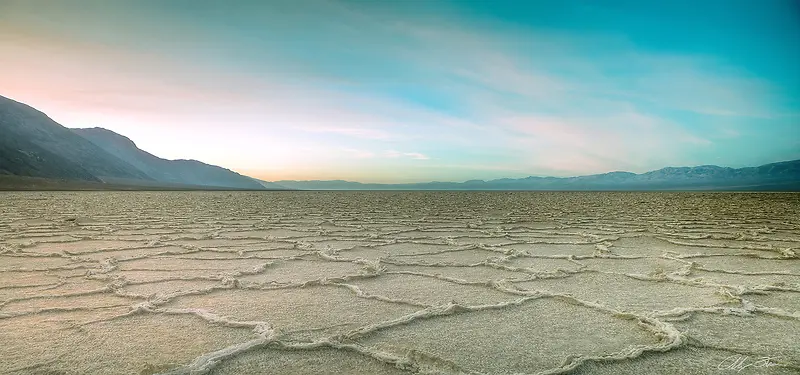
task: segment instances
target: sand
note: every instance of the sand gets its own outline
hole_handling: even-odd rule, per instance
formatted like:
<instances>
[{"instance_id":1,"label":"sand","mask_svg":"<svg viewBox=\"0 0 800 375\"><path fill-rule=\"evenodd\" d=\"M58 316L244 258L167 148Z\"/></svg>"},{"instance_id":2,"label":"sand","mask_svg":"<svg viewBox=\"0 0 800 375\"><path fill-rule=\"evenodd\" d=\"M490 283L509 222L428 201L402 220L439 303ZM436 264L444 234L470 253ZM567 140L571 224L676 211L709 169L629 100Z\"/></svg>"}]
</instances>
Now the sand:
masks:
<instances>
[{"instance_id":1,"label":"sand","mask_svg":"<svg viewBox=\"0 0 800 375\"><path fill-rule=\"evenodd\" d=\"M0 374L623 374L791 374L800 373L800 199L799 193L594 193L518 192L4 192L0 194Z\"/></svg>"}]
</instances>

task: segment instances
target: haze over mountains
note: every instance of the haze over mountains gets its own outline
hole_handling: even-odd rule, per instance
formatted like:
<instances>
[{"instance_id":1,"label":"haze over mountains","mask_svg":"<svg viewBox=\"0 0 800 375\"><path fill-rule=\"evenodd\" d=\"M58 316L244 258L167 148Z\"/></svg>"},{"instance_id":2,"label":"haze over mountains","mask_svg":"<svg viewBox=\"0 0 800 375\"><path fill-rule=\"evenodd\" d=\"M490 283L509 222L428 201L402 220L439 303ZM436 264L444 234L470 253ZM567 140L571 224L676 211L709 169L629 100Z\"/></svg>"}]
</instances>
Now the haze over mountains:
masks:
<instances>
[{"instance_id":1,"label":"haze over mountains","mask_svg":"<svg viewBox=\"0 0 800 375\"><path fill-rule=\"evenodd\" d=\"M435 182L404 184L365 184L340 180L330 181L275 181L281 186L293 189L332 190L557 190L561 191L606 190L787 190L800 190L800 160L796 160L738 169L709 165L694 167L669 167L640 174L628 172L615 172L593 175L563 178L551 177L529 177L518 179L474 180L459 183L455 182Z\"/></svg>"},{"instance_id":2,"label":"haze over mountains","mask_svg":"<svg viewBox=\"0 0 800 375\"><path fill-rule=\"evenodd\" d=\"M112 155L132 165L157 181L167 183L206 186L227 187L251 189L262 189L264 185L251 178L231 171L218 166L211 165L195 160L168 160L160 158L140 149L128 138L109 130L101 128L86 128L84 129L72 129L75 133L90 141Z\"/></svg>"},{"instance_id":3,"label":"haze over mountains","mask_svg":"<svg viewBox=\"0 0 800 375\"><path fill-rule=\"evenodd\" d=\"M194 160L166 160L139 149L134 142L124 136L103 128L71 129L64 127L30 106L0 96L0 175L76 181L134 188L242 189L259 190L271 189L328 190L783 190L800 191L800 160L789 161L738 169L709 165L694 167L669 167L645 173L615 172L585 176L563 178L549 177L528 177L519 179L473 180L462 182L433 182L402 184L371 184L338 180L326 181L301 181L287 180L272 182L258 180L221 167L207 164Z\"/></svg>"}]
</instances>

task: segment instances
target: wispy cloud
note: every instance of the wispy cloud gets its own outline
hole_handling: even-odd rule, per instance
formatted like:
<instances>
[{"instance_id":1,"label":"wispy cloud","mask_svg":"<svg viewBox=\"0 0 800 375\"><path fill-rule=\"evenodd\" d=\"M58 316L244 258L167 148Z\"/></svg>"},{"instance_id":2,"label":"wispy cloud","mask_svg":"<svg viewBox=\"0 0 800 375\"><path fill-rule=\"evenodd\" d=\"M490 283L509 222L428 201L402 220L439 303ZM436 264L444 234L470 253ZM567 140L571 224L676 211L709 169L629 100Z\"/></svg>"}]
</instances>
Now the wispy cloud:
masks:
<instances>
[{"instance_id":1,"label":"wispy cloud","mask_svg":"<svg viewBox=\"0 0 800 375\"><path fill-rule=\"evenodd\" d=\"M427 160L430 158L423 154L416 152L401 152L394 150L387 150L382 153L382 155L387 158L398 158L405 157L418 160Z\"/></svg>"},{"instance_id":2,"label":"wispy cloud","mask_svg":"<svg viewBox=\"0 0 800 375\"><path fill-rule=\"evenodd\" d=\"M340 134L343 135L369 139L377 139L382 140L395 138L399 137L383 130L377 129L361 128L347 127L343 128L326 126L312 126L310 127L301 127L301 129L311 132Z\"/></svg>"},{"instance_id":3,"label":"wispy cloud","mask_svg":"<svg viewBox=\"0 0 800 375\"><path fill-rule=\"evenodd\" d=\"M679 125L663 119L635 112L621 112L613 115L588 117L578 116L545 116L531 115L506 118L500 124L508 133L507 145L524 156L522 163L532 169L542 170L561 175L569 175L623 169L637 171L642 171L653 167L658 159L663 164L664 155L691 147L709 145L711 142L692 133ZM671 161L680 162L679 155Z\"/></svg>"},{"instance_id":4,"label":"wispy cloud","mask_svg":"<svg viewBox=\"0 0 800 375\"><path fill-rule=\"evenodd\" d=\"M420 160L426 160L431 159L426 155L420 153L412 152L410 153L404 153L403 155L407 156L413 159Z\"/></svg>"}]
</instances>

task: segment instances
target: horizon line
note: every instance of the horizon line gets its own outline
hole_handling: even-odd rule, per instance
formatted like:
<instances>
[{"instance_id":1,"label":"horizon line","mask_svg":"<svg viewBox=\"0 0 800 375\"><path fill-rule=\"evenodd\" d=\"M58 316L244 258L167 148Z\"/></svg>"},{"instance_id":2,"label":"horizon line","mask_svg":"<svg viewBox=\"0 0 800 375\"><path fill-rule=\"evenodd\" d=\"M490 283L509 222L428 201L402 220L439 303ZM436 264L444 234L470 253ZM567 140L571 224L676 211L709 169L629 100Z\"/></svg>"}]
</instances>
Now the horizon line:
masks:
<instances>
[{"instance_id":1,"label":"horizon line","mask_svg":"<svg viewBox=\"0 0 800 375\"><path fill-rule=\"evenodd\" d=\"M291 182L342 182L355 183L367 185L405 185L420 184L443 183L456 183L460 184L475 181L488 182L500 180L517 180L529 178L542 178L565 179L604 175L615 173L623 173L637 175L641 175L665 169L673 168L677 169L684 168L714 167L737 170L739 169L756 168L768 165L799 161L800 159L790 159L788 160L783 160L757 165L746 166L738 168L713 164L705 164L689 166L667 166L639 173L629 171L617 170L599 173L559 177L555 176L531 175L524 177L517 178L505 177L494 179L472 179L457 181L446 181L434 180L410 182L400 182L396 183L386 182L365 182L338 178L328 179L294 179L266 180L250 176L246 174L231 169L232 171L257 180L270 183ZM318 189L321 190L330 190L328 189Z\"/></svg>"}]
</instances>

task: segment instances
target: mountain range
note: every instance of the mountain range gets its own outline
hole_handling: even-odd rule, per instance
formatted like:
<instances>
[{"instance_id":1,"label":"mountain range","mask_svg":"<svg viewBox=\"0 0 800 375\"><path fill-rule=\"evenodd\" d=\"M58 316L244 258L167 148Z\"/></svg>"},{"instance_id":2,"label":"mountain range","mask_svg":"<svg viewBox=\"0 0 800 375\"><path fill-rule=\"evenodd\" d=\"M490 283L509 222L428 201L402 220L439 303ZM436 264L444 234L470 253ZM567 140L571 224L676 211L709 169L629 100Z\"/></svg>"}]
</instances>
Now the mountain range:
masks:
<instances>
[{"instance_id":1,"label":"mountain range","mask_svg":"<svg viewBox=\"0 0 800 375\"><path fill-rule=\"evenodd\" d=\"M738 169L708 165L693 167L669 167L640 174L628 172L614 172L583 176L561 178L555 177L529 177L517 179L473 180L462 182L435 182L400 184L367 184L340 180L318 181L275 181L278 185L292 189L325 190L488 190L573 191L613 191L617 190L634 191L661 190L765 190L800 191L800 160L794 160Z\"/></svg>"},{"instance_id":2,"label":"mountain range","mask_svg":"<svg viewBox=\"0 0 800 375\"><path fill-rule=\"evenodd\" d=\"M210 165L194 160L168 160L157 157L140 149L128 138L108 130L100 128L80 129L69 129L57 123L41 112L29 106L0 96L0 174L98 183L116 186L176 188L206 188L265 189L273 186L218 166Z\"/></svg>"},{"instance_id":3,"label":"mountain range","mask_svg":"<svg viewBox=\"0 0 800 375\"><path fill-rule=\"evenodd\" d=\"M800 160L788 161L738 169L711 165L692 167L669 167L644 173L617 172L565 178L532 176L518 179L473 180L462 182L434 182L399 184L374 184L335 180L319 180L305 181L285 180L272 182L255 179L218 166L211 165L195 160L169 160L158 157L138 148L129 138L104 128L69 129L57 123L41 112L25 104L0 96L0 188L11 189L174 189L317 190L614 190L767 190L800 191Z\"/></svg>"}]
</instances>

